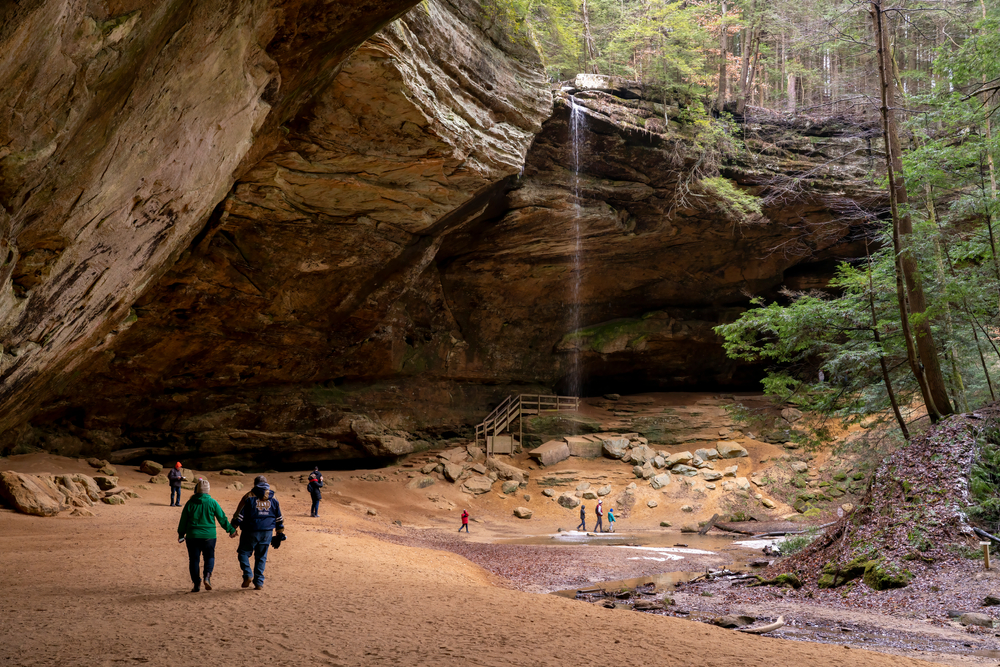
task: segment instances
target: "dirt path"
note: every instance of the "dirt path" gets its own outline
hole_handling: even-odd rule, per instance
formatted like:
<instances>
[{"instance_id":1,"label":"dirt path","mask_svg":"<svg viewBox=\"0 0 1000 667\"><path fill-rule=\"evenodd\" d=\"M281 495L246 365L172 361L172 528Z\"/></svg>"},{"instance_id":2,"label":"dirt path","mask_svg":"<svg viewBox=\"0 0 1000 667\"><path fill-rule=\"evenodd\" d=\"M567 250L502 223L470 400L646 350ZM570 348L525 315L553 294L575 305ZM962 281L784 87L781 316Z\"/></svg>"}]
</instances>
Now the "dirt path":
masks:
<instances>
[{"instance_id":1,"label":"dirt path","mask_svg":"<svg viewBox=\"0 0 1000 667\"><path fill-rule=\"evenodd\" d=\"M123 665L127 664L200 665L512 665L574 665L599 658L601 663L726 666L782 664L866 667L919 665L923 662L837 646L754 637L680 619L602 608L555 596L527 593L496 585L496 578L457 554L385 542L366 533L392 530L388 511L368 519L339 502L325 502L320 520L309 519L306 496L278 480L278 491L288 522L289 540L270 557L264 591L241 590L234 542L220 538L213 591L190 594L184 547L176 542L177 509L169 507L163 486L141 491L143 497L120 507L99 506L95 519L37 518L0 510L0 594L5 603L0 619L0 665ZM241 494L223 489L226 479L211 475L214 495L229 510ZM129 472L124 481L134 483L142 478Z\"/></svg>"}]
</instances>

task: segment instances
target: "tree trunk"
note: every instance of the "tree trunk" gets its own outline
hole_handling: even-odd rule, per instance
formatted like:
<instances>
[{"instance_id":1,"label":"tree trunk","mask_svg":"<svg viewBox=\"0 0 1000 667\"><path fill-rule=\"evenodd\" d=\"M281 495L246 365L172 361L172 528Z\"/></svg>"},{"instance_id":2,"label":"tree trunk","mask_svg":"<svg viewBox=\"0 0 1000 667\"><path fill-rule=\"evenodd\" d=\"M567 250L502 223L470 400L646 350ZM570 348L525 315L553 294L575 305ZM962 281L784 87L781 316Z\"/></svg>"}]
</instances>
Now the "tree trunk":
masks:
<instances>
[{"instance_id":1,"label":"tree trunk","mask_svg":"<svg viewBox=\"0 0 1000 667\"><path fill-rule=\"evenodd\" d=\"M868 261L869 301L874 340L879 347L879 361L884 382L893 412L905 440L909 441L910 437L906 423L900 411L891 381L888 366L883 352L881 348L881 341L874 299L874 290L870 255ZM868 244L866 239L866 255L868 255Z\"/></svg>"},{"instance_id":2,"label":"tree trunk","mask_svg":"<svg viewBox=\"0 0 1000 667\"><path fill-rule=\"evenodd\" d=\"M723 110L727 94L727 30L725 21L727 9L726 0L721 1L720 44L719 79L718 95L715 106L717 111L721 112Z\"/></svg>"},{"instance_id":3,"label":"tree trunk","mask_svg":"<svg viewBox=\"0 0 1000 667\"><path fill-rule=\"evenodd\" d=\"M934 341L929 319L926 315L926 302L914 256L910 247L909 238L912 234L912 222L907 211L908 195L902 173L901 151L894 112L895 83L885 27L881 0L871 0L870 9L877 46L877 55L881 95L880 113L886 152L886 165L893 225L893 240L896 257L898 294L901 321L911 368L919 384L929 416L935 422L952 413L952 409ZM910 314L913 314L915 337L911 331ZM905 295L901 288L905 283Z\"/></svg>"},{"instance_id":4,"label":"tree trunk","mask_svg":"<svg viewBox=\"0 0 1000 667\"><path fill-rule=\"evenodd\" d=\"M583 0L582 9L583 20L584 24L586 56L586 69L595 74L599 73L596 59L597 55L594 45L590 27L588 6L587 5L587 0Z\"/></svg>"},{"instance_id":5,"label":"tree trunk","mask_svg":"<svg viewBox=\"0 0 1000 667\"><path fill-rule=\"evenodd\" d=\"M792 114L796 108L796 78L794 74L789 73L787 76L787 111Z\"/></svg>"}]
</instances>

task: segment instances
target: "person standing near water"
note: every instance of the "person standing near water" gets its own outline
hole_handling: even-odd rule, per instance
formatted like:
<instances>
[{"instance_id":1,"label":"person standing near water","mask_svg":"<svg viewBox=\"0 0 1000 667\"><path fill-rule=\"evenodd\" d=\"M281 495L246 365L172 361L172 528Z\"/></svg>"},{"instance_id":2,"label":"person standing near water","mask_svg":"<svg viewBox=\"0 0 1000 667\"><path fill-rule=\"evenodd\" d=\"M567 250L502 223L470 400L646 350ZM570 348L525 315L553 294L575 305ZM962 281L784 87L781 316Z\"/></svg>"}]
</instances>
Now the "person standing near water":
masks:
<instances>
[{"instance_id":1,"label":"person standing near water","mask_svg":"<svg viewBox=\"0 0 1000 667\"><path fill-rule=\"evenodd\" d=\"M609 532L615 533L615 519L614 512L613 508L609 508L608 512L609 526Z\"/></svg>"},{"instance_id":2,"label":"person standing near water","mask_svg":"<svg viewBox=\"0 0 1000 667\"><path fill-rule=\"evenodd\" d=\"M595 509L596 519L596 524L593 532L603 532L603 500L599 500Z\"/></svg>"},{"instance_id":3,"label":"person standing near water","mask_svg":"<svg viewBox=\"0 0 1000 667\"><path fill-rule=\"evenodd\" d=\"M169 482L171 495L170 502L170 506L181 507L181 482L186 479L182 474L182 466L180 462L176 462L174 468L170 470L167 476Z\"/></svg>"},{"instance_id":4,"label":"person standing near water","mask_svg":"<svg viewBox=\"0 0 1000 667\"><path fill-rule=\"evenodd\" d=\"M576 530L586 532L585 522L586 518L586 512L585 514L586 506L581 504L580 515L581 521L579 525L577 526Z\"/></svg>"},{"instance_id":5,"label":"person standing near water","mask_svg":"<svg viewBox=\"0 0 1000 667\"><path fill-rule=\"evenodd\" d=\"M199 576L200 562L203 554L204 558L203 578L205 590L212 590L211 577L214 568L216 540L216 520L230 534L235 534L236 528L230 524L218 502L209 495L210 485L207 479L199 479L195 487L195 491L184 506L178 525L178 543L186 543L189 559L189 570L193 585L192 592L199 592L202 580Z\"/></svg>"},{"instance_id":6,"label":"person standing near water","mask_svg":"<svg viewBox=\"0 0 1000 667\"><path fill-rule=\"evenodd\" d=\"M468 510L464 508L461 516L462 524L458 532L461 532L463 528L464 528L468 535L469 529L469 515Z\"/></svg>"}]
</instances>

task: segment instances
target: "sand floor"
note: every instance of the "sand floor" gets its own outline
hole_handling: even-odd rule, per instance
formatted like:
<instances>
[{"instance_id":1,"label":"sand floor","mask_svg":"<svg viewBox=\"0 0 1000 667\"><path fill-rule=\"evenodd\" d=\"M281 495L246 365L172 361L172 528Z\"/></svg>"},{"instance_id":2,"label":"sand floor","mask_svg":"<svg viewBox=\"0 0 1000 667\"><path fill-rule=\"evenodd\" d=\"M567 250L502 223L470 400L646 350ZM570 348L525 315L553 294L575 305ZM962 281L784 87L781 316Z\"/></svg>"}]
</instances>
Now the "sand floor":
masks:
<instances>
[{"instance_id":1,"label":"sand floor","mask_svg":"<svg viewBox=\"0 0 1000 667\"><path fill-rule=\"evenodd\" d=\"M606 609L554 596L513 590L458 554L383 541L370 533L392 528L392 519L422 514L420 508L391 505L408 497L383 501L375 518L352 510L353 499L328 493L319 519L308 518L308 499L286 474L273 476L287 521L288 542L270 555L264 591L241 590L235 540L219 537L213 592L190 593L185 547L176 541L177 508L169 507L166 487L151 487L124 507L97 506L95 518L35 518L0 509L0 665L392 665L504 665L654 664L711 666L816 665L863 667L928 664L917 660L843 647L750 636L700 623L628 611ZM231 480L212 473L213 494L230 513L242 492L223 489ZM56 458L38 456L5 466L28 472L55 471ZM58 472L89 472L84 463L61 459ZM123 483L135 485L144 479L136 472L122 471ZM474 533L487 529L473 523Z\"/></svg>"}]
</instances>

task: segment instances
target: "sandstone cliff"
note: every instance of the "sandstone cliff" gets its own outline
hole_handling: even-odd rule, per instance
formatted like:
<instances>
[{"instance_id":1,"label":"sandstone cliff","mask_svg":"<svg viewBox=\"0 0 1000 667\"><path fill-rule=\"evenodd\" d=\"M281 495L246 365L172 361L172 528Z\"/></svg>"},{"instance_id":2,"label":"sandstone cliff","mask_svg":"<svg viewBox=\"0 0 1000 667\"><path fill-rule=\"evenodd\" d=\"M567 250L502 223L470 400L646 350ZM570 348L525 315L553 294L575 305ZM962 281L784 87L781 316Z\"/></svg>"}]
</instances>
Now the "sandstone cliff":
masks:
<instances>
[{"instance_id":1,"label":"sandstone cliff","mask_svg":"<svg viewBox=\"0 0 1000 667\"><path fill-rule=\"evenodd\" d=\"M800 121L751 124L740 130L746 151L724 129L690 120L693 100L599 79L551 95L538 57L525 38L508 32L487 7L461 0L436 0L422 4L366 42L305 104L278 127L270 149L248 148L242 172L207 223L194 231L179 260L137 299L122 294L121 303L135 306L115 334L74 361L79 372L39 394L46 399L30 424L9 433L5 445L38 444L61 453L118 451L117 461L170 451L209 467L245 462L297 461L405 453L466 429L509 391L567 388L581 372L587 391L746 386L756 375L726 360L710 327L735 317L751 295L822 282L834 259L857 255L854 241L878 198L867 181L871 159L865 128ZM740 210L730 192L750 194L760 213ZM576 142L571 124L573 104L578 105Z\"/></svg>"}]
</instances>

